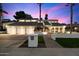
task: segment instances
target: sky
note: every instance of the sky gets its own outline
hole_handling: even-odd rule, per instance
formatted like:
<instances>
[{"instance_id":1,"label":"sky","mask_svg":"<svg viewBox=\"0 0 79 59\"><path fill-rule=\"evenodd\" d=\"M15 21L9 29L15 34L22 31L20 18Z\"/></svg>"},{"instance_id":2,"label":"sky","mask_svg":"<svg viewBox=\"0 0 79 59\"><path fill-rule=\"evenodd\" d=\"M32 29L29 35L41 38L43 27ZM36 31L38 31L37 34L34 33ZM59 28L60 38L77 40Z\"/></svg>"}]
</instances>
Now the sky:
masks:
<instances>
[{"instance_id":1,"label":"sky","mask_svg":"<svg viewBox=\"0 0 79 59\"><path fill-rule=\"evenodd\" d=\"M48 14L48 18L51 19L58 19L59 23L68 23L66 24L70 23L70 6L66 6L66 4L64 3L43 3L42 6L42 17L44 20L45 14ZM39 18L39 7L37 3L2 3L2 6L3 10L7 11L9 13L7 14L3 14L3 18L8 19L14 20L15 18L12 16L16 14L14 13L18 11L23 11L28 14L29 14L34 18ZM79 4L75 4L73 8L73 15L74 17L73 18L74 22L78 22L79 20Z\"/></svg>"}]
</instances>

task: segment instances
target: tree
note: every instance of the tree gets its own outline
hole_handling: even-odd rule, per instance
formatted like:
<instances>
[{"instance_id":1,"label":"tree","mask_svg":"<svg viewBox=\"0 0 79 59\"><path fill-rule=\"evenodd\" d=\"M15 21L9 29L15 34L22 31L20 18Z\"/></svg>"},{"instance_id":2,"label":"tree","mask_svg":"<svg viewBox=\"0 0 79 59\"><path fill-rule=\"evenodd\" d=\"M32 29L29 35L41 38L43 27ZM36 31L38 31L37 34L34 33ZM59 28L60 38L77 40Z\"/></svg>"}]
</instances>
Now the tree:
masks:
<instances>
[{"instance_id":1,"label":"tree","mask_svg":"<svg viewBox=\"0 0 79 59\"><path fill-rule=\"evenodd\" d=\"M2 8L2 4L0 2L0 18L1 20L2 13L8 14L8 12L4 11Z\"/></svg>"},{"instance_id":2,"label":"tree","mask_svg":"<svg viewBox=\"0 0 79 59\"><path fill-rule=\"evenodd\" d=\"M48 14L45 14L45 20L48 20Z\"/></svg>"},{"instance_id":3,"label":"tree","mask_svg":"<svg viewBox=\"0 0 79 59\"><path fill-rule=\"evenodd\" d=\"M19 11L18 13L17 11L13 17L18 20L21 19L33 19L31 15L27 14L23 11Z\"/></svg>"},{"instance_id":4,"label":"tree","mask_svg":"<svg viewBox=\"0 0 79 59\"><path fill-rule=\"evenodd\" d=\"M0 10L0 14L4 13L7 14L9 13L1 9ZM0 16L2 16L1 14Z\"/></svg>"},{"instance_id":5,"label":"tree","mask_svg":"<svg viewBox=\"0 0 79 59\"><path fill-rule=\"evenodd\" d=\"M3 28L3 24L2 22L3 20L2 21L3 13L8 14L8 12L4 11L2 8L2 4L0 2L0 26L2 30Z\"/></svg>"}]
</instances>

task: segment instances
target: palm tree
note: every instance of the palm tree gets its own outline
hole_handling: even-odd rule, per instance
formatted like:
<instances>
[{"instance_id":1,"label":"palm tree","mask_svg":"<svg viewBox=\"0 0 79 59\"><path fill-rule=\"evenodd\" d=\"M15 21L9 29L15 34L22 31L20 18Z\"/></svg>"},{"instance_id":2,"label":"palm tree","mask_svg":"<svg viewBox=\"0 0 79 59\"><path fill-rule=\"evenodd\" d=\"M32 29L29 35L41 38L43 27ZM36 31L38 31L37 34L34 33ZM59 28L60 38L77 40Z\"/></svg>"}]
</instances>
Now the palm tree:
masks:
<instances>
[{"instance_id":1,"label":"palm tree","mask_svg":"<svg viewBox=\"0 0 79 59\"><path fill-rule=\"evenodd\" d=\"M73 24L72 26L73 22L73 8L75 4L73 3L69 3L65 6L70 6L70 34L72 34L73 28L72 29Z\"/></svg>"},{"instance_id":2,"label":"palm tree","mask_svg":"<svg viewBox=\"0 0 79 59\"><path fill-rule=\"evenodd\" d=\"M0 24L2 27L2 19L3 13L8 14L8 12L4 11L2 8L2 4L0 2Z\"/></svg>"}]
</instances>

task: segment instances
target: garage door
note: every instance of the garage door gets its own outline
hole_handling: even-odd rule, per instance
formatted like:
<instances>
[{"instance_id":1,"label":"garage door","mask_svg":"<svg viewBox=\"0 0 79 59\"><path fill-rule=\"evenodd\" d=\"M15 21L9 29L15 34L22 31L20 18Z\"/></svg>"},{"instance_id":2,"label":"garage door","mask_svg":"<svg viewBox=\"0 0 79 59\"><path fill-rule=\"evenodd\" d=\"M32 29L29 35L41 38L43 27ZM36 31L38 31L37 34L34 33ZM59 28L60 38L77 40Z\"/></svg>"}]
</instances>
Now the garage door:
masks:
<instances>
[{"instance_id":1,"label":"garage door","mask_svg":"<svg viewBox=\"0 0 79 59\"><path fill-rule=\"evenodd\" d=\"M34 34L34 27L33 26L30 26L26 27L26 32L27 36L29 34Z\"/></svg>"},{"instance_id":2,"label":"garage door","mask_svg":"<svg viewBox=\"0 0 79 59\"><path fill-rule=\"evenodd\" d=\"M16 34L16 27L12 26L8 26L7 29L7 33L10 34Z\"/></svg>"},{"instance_id":3,"label":"garage door","mask_svg":"<svg viewBox=\"0 0 79 59\"><path fill-rule=\"evenodd\" d=\"M20 35L25 34L25 27L19 26L17 28L17 34L19 34Z\"/></svg>"}]
</instances>

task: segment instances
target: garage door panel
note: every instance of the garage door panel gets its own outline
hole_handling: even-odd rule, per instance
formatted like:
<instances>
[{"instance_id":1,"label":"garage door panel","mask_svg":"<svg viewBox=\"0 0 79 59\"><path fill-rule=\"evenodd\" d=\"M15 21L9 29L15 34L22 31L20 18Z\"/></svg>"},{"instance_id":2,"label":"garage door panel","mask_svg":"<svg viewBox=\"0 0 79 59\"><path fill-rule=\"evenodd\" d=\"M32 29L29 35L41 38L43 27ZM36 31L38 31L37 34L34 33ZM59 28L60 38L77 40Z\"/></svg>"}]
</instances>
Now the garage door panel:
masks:
<instances>
[{"instance_id":1,"label":"garage door panel","mask_svg":"<svg viewBox=\"0 0 79 59\"><path fill-rule=\"evenodd\" d=\"M25 27L17 27L17 34L25 34Z\"/></svg>"}]
</instances>

